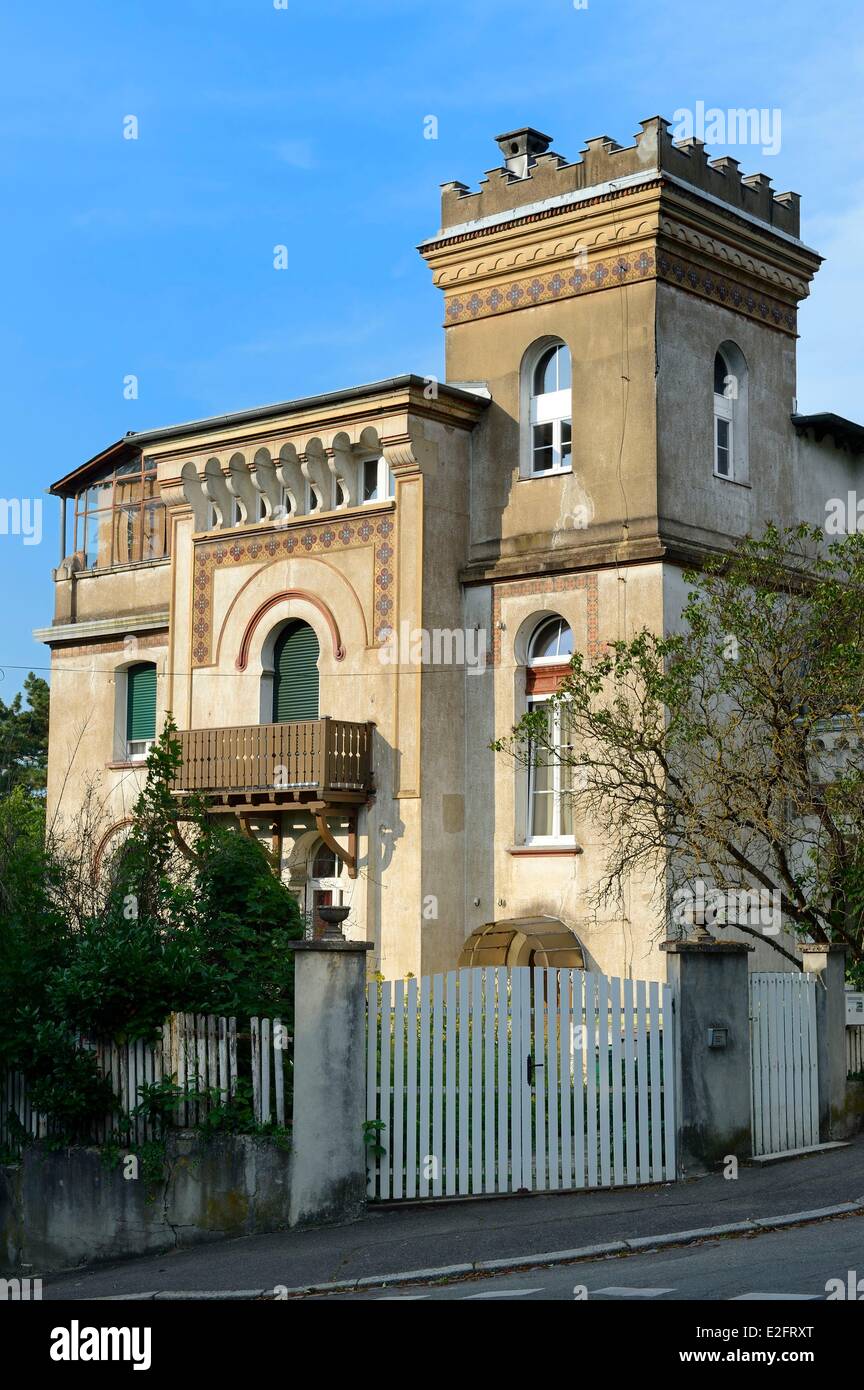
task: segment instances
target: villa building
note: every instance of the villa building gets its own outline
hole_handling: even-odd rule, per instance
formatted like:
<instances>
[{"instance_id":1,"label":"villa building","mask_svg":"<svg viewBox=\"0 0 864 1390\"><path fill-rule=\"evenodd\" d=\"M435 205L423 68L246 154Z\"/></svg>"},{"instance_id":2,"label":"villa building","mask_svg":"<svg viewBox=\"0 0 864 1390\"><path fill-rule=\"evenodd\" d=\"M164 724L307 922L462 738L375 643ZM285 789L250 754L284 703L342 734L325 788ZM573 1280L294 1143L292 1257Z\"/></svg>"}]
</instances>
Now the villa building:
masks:
<instances>
[{"instance_id":1,"label":"villa building","mask_svg":"<svg viewBox=\"0 0 864 1390\"><path fill-rule=\"evenodd\" d=\"M64 512L53 625L38 634L53 651L49 807L71 816L95 774L111 807L106 842L123 831L141 783L147 748L170 710L183 742L177 797L194 790L273 850L313 927L322 904L350 906L347 934L374 942L369 967L391 978L451 969L461 961L582 965L618 975L665 979L662 915L645 882L631 881L623 914L596 918L588 899L603 860L603 827L576 823L552 771L520 768L488 746L557 686L573 648L590 655L643 627L668 631L684 602L683 569L764 523L824 522L827 498L845 497L858 481L864 430L835 416L796 413L796 313L821 260L799 237L799 200L690 141L674 144L665 121L652 118L629 147L594 138L574 163L549 151L550 139L529 127L499 137L503 162L472 192L460 182L444 185L440 229L419 247L444 298L446 381L412 375L126 436L52 485ZM778 966L763 946L752 964Z\"/></svg>"}]
</instances>

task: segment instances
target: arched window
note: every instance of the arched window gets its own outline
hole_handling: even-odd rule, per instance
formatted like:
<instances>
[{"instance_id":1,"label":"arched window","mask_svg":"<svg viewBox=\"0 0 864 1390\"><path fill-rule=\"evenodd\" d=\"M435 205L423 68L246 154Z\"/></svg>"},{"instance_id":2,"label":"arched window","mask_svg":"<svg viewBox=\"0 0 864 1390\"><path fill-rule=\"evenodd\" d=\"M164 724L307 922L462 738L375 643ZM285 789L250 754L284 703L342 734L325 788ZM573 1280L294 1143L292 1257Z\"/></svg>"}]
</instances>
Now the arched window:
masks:
<instances>
[{"instance_id":1,"label":"arched window","mask_svg":"<svg viewBox=\"0 0 864 1390\"><path fill-rule=\"evenodd\" d=\"M715 476L730 481L747 483L748 475L747 365L742 353L733 342L722 343L715 354L713 372L713 415L714 427L713 450Z\"/></svg>"},{"instance_id":2,"label":"arched window","mask_svg":"<svg viewBox=\"0 0 864 1390\"><path fill-rule=\"evenodd\" d=\"M563 342L546 340L529 353L524 364L523 400L526 386L528 397L528 427L524 472L529 476L543 476L556 472L569 471L571 467L571 426L572 406L571 359L569 350Z\"/></svg>"},{"instance_id":3,"label":"arched window","mask_svg":"<svg viewBox=\"0 0 864 1390\"><path fill-rule=\"evenodd\" d=\"M532 666L543 663L558 663L566 661L573 655L573 636L571 627L561 618L556 616L540 623L532 635L528 650L528 665Z\"/></svg>"},{"instance_id":4,"label":"arched window","mask_svg":"<svg viewBox=\"0 0 864 1390\"><path fill-rule=\"evenodd\" d=\"M558 687L562 673L553 668L565 666L573 655L573 632L564 619L556 615L540 621L528 643L526 683L529 710L541 711L545 715L543 736L535 741L529 758L526 838L529 843L573 843L572 801L568 794L572 787L572 751L565 703L551 699Z\"/></svg>"},{"instance_id":5,"label":"arched window","mask_svg":"<svg viewBox=\"0 0 864 1390\"><path fill-rule=\"evenodd\" d=\"M279 723L301 720L316 720L319 716L319 675L318 670L319 644L316 634L310 625L299 619L288 623L277 639L274 652L273 701L273 722Z\"/></svg>"},{"instance_id":6,"label":"arched window","mask_svg":"<svg viewBox=\"0 0 864 1390\"><path fill-rule=\"evenodd\" d=\"M156 665L149 663L138 663L126 669L126 754L130 761L145 759L155 737L156 715Z\"/></svg>"},{"instance_id":7,"label":"arched window","mask_svg":"<svg viewBox=\"0 0 864 1390\"><path fill-rule=\"evenodd\" d=\"M319 911L322 907L343 906L344 888L341 876L342 864L328 847L321 844L309 862L308 873L305 893L305 913L307 921L310 925L313 937L320 937L326 929L326 924L320 916Z\"/></svg>"}]
</instances>

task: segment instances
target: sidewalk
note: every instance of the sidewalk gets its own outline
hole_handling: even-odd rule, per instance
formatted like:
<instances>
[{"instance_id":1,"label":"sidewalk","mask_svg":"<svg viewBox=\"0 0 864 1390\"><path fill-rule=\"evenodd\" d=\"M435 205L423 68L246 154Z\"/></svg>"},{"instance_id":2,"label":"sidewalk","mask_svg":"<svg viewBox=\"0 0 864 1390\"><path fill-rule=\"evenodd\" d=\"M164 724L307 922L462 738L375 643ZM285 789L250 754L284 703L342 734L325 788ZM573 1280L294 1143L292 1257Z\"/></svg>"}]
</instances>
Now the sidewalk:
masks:
<instances>
[{"instance_id":1,"label":"sidewalk","mask_svg":"<svg viewBox=\"0 0 864 1390\"><path fill-rule=\"evenodd\" d=\"M695 1229L822 1208L864 1199L864 1140L863 1136L847 1147L767 1166L741 1167L735 1182L716 1175L658 1187L470 1200L376 1209L352 1225L218 1241L183 1250L45 1278L44 1299L90 1299L181 1290L229 1291L301 1286L452 1265L470 1261L506 1259Z\"/></svg>"}]
</instances>

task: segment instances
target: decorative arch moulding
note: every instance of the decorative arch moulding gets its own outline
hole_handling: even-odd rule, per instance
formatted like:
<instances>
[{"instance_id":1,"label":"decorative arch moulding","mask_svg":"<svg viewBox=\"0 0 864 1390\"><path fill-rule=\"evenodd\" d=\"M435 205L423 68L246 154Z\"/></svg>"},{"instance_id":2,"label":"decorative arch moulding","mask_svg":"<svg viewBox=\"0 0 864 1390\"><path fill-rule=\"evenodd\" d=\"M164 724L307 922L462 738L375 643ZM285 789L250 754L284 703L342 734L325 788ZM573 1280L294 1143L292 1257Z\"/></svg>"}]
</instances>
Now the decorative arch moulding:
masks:
<instances>
[{"instance_id":1,"label":"decorative arch moulding","mask_svg":"<svg viewBox=\"0 0 864 1390\"><path fill-rule=\"evenodd\" d=\"M375 514L343 519L339 518L301 526L264 537L252 534L232 538L228 535L217 540L196 541L192 589L192 667L197 668L213 665L214 599L214 577L217 570L276 560L331 555L343 550L373 547L374 643L378 646L385 641L392 624L396 550L395 521L392 514ZM336 628L334 642L341 649L341 642Z\"/></svg>"},{"instance_id":2,"label":"decorative arch moulding","mask_svg":"<svg viewBox=\"0 0 864 1390\"><path fill-rule=\"evenodd\" d=\"M501 663L501 607L503 598L535 596L546 599L562 593L585 590L587 599L587 655L594 660L601 655L604 647L599 638L599 607L597 574L569 574L525 580L495 582L492 589L492 622L493 630L492 653L492 664L497 668Z\"/></svg>"},{"instance_id":3,"label":"decorative arch moulding","mask_svg":"<svg viewBox=\"0 0 864 1390\"><path fill-rule=\"evenodd\" d=\"M248 663L251 640L259 623L267 613L282 602L297 599L307 602L320 613L327 625L331 637L334 659L341 662L345 656L345 651L334 615L328 606L316 596L304 589L286 589L272 596L261 604L252 616L245 630L236 662L236 666L239 671L245 671Z\"/></svg>"}]
</instances>

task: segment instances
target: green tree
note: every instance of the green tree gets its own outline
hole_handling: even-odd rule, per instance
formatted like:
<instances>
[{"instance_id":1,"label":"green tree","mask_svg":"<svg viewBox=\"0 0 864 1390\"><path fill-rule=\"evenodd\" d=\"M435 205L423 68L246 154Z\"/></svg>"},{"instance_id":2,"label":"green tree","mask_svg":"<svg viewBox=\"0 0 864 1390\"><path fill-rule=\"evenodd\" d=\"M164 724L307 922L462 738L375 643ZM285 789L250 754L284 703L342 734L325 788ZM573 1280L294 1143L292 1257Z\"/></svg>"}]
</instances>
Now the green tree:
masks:
<instances>
[{"instance_id":1,"label":"green tree","mask_svg":"<svg viewBox=\"0 0 864 1390\"><path fill-rule=\"evenodd\" d=\"M730 553L685 576L690 591L679 630L660 636L643 629L629 640L616 641L592 664L578 654L553 701L569 734L556 742L547 713L533 709L496 748L526 763L539 758L560 763L575 815L602 827L606 861L593 898L596 907L621 902L630 875L647 875L665 906L689 896L697 903L704 884L719 901L765 891L779 905L784 923L805 940L846 943L856 976L864 965L864 536L854 534L831 542L817 529L802 526L781 531L770 525L759 539L747 537ZM781 939L738 918L735 925L790 956Z\"/></svg>"},{"instance_id":2,"label":"green tree","mask_svg":"<svg viewBox=\"0 0 864 1390\"><path fill-rule=\"evenodd\" d=\"M170 787L180 757L175 725L170 720L148 756L147 780L134 811L129 835L105 867L106 882L100 895L75 880L93 873L93 857L78 845L68 854L64 840L45 839L43 804L20 786L0 802L0 1072L7 1067L25 1072L34 1104L53 1118L59 1136L83 1139L112 1107L111 1087L99 1076L94 1055L78 1046L79 1034L90 1039L152 1037L173 1011L281 1016L289 1029L293 1019L293 957L289 943L304 934L296 899L274 874L268 853L255 841L218 823L199 802L180 805ZM82 916L69 905L93 900L95 909Z\"/></svg>"},{"instance_id":3,"label":"green tree","mask_svg":"<svg viewBox=\"0 0 864 1390\"><path fill-rule=\"evenodd\" d=\"M31 672L24 681L25 704L19 691L8 705L0 699L0 797L8 794L18 786L31 794L43 791L46 783L47 763L49 707L49 687L46 681Z\"/></svg>"}]
</instances>

